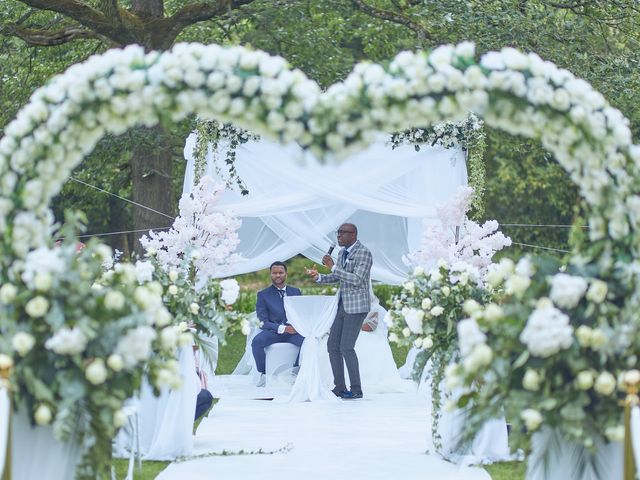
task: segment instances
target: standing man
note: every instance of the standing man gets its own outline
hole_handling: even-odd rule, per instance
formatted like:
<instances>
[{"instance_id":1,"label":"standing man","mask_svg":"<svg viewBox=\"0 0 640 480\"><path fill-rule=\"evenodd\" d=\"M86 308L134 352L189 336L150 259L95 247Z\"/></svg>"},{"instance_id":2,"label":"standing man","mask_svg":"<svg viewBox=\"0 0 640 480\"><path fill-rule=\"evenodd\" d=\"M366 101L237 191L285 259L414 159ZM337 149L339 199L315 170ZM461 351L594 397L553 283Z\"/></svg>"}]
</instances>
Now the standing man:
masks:
<instances>
[{"instance_id":1,"label":"standing man","mask_svg":"<svg viewBox=\"0 0 640 480\"><path fill-rule=\"evenodd\" d=\"M370 273L373 261L371 252L357 239L357 227L349 222L341 225L337 231L337 239L340 249L338 262L335 263L330 255L325 255L322 260L323 265L332 270L330 274L319 274L315 267L306 272L320 284L339 283L339 300L337 314L331 328L327 346L335 383L334 394L345 399L357 399L363 396L360 378L358 359L354 347L364 320L370 309ZM346 364L351 384L351 390L347 390L344 371L344 362Z\"/></svg>"},{"instance_id":2,"label":"standing man","mask_svg":"<svg viewBox=\"0 0 640 480\"><path fill-rule=\"evenodd\" d=\"M287 273L287 267L283 262L277 261L270 266L270 273L273 285L257 293L256 312L257 316L261 323L262 331L255 336L252 342L252 351L256 364L257 369L261 374L257 386L265 386L265 347L275 343L292 343L300 347L304 339L292 326L288 324L284 307L284 296L301 296L301 291L297 288L286 285ZM295 366L299 365L297 357Z\"/></svg>"}]
</instances>

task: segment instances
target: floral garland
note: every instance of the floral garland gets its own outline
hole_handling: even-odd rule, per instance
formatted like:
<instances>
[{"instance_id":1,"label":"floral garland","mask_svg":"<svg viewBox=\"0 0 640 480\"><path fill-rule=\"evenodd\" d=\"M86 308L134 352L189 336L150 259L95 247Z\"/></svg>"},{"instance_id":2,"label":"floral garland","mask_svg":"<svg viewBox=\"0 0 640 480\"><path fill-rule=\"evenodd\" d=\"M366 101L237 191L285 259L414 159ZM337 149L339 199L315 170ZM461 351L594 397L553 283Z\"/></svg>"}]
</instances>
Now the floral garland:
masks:
<instances>
[{"instance_id":1,"label":"floral garland","mask_svg":"<svg viewBox=\"0 0 640 480\"><path fill-rule=\"evenodd\" d=\"M162 120L180 120L194 114L203 119L228 122L282 142L297 142L323 161L336 161L366 147L381 132L399 131L463 118L472 110L490 126L512 134L540 140L569 173L589 207L589 244L579 245L571 260L588 284L593 277L604 281L616 299L615 320L613 310L605 310L601 316L606 322L622 322L639 339L636 315L640 302L637 252L640 247L640 169L640 147L633 145L628 120L586 82L532 53L525 54L511 48L485 53L477 62L473 43L437 47L433 52L401 52L386 66L360 62L346 79L323 92L299 70L291 70L282 58L243 48L180 43L168 52L146 52L139 45L111 50L75 65L40 88L6 128L0 143L0 283L13 282L19 266L32 250L51 244L53 217L48 205L74 169L106 134L118 135L137 125L154 126ZM612 372L622 373L637 355L626 349L620 357L610 357ZM533 276L530 283L531 295L548 295L547 277ZM509 314L515 325L525 325L529 311L516 308ZM64 274L80 275L85 261L65 264ZM30 321L26 311L15 313L15 327L26 327ZM510 350L494 349L492 360L504 365ZM566 383L544 392L545 397L560 395ZM594 395L593 405L611 405L608 401ZM29 377L21 373L12 380L17 386ZM43 350L46 339L38 338L34 350ZM76 317L65 317L64 324L72 327ZM516 326L509 332L513 339L521 334ZM604 434L603 428L595 427L594 435ZM592 418L593 409L584 413Z\"/></svg>"},{"instance_id":2,"label":"floral garland","mask_svg":"<svg viewBox=\"0 0 640 480\"><path fill-rule=\"evenodd\" d=\"M474 189L474 196L471 204L474 218L481 218L484 213L485 172L484 155L486 147L486 133L484 129L484 122L471 112L466 119L458 122L451 122L439 123L429 128L414 128L392 135L390 142L393 148L406 144L413 145L418 152L423 145L438 146L445 148L461 148L465 151L469 174L469 185Z\"/></svg>"},{"instance_id":3,"label":"floral garland","mask_svg":"<svg viewBox=\"0 0 640 480\"><path fill-rule=\"evenodd\" d=\"M197 136L193 151L195 169L194 174L194 183L198 183L205 172L208 152L212 153L216 173L221 179L223 175L227 175L226 184L227 188L232 188L234 184L240 189L242 196L249 193L243 181L238 174L235 165L237 147L251 140L257 140L261 137L241 128L236 127L230 123L223 123L213 120L211 121L197 121L196 126ZM218 157L218 146L222 139L227 140L229 144L226 150L226 157L224 161L226 168L226 173L224 173Z\"/></svg>"}]
</instances>

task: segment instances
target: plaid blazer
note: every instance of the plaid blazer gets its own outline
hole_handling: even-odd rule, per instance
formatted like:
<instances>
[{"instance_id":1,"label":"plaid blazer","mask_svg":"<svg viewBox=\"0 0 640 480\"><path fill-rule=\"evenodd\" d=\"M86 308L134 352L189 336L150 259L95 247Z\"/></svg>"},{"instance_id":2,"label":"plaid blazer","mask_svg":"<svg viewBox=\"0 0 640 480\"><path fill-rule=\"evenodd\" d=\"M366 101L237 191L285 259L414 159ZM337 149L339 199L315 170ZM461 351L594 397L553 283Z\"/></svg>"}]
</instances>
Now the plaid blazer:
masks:
<instances>
[{"instance_id":1,"label":"plaid blazer","mask_svg":"<svg viewBox=\"0 0 640 480\"><path fill-rule=\"evenodd\" d=\"M335 268L333 272L329 274L321 274L318 280L320 284L339 283L340 289L339 293L341 297L344 309L346 313L365 313L370 311L371 298L370 297L370 273L373 261L371 252L359 241L356 241L347 258L347 262L345 268L340 264L340 260L335 264ZM341 249L337 259L341 259L343 249Z\"/></svg>"}]
</instances>

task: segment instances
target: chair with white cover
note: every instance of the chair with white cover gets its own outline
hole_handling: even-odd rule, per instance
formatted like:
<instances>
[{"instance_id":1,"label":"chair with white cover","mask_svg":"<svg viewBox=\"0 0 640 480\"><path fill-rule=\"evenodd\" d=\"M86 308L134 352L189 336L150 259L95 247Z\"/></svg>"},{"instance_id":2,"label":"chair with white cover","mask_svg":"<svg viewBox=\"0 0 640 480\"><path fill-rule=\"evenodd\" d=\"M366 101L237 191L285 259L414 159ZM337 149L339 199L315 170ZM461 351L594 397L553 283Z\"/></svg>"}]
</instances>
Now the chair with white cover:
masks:
<instances>
[{"instance_id":1,"label":"chair with white cover","mask_svg":"<svg viewBox=\"0 0 640 480\"><path fill-rule=\"evenodd\" d=\"M288 343L274 343L265 348L266 359L265 368L267 379L277 376L285 371L293 368L300 350L296 345Z\"/></svg>"}]
</instances>

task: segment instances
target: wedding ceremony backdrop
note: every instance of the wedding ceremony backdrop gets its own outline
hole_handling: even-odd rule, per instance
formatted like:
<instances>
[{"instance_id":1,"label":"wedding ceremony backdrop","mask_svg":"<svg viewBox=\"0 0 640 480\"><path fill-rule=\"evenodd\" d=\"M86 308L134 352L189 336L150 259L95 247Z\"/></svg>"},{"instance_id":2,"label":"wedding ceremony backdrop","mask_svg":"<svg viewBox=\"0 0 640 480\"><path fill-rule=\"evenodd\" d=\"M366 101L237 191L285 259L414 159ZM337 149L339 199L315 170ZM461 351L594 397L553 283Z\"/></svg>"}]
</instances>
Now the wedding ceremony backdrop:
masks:
<instances>
[{"instance_id":1,"label":"wedding ceremony backdrop","mask_svg":"<svg viewBox=\"0 0 640 480\"><path fill-rule=\"evenodd\" d=\"M533 449L527 457L527 478L609 478L622 476L622 440L627 440L624 467L633 475L630 427L625 428L622 401L635 404L639 373L637 262L640 197L638 192L640 148L633 144L629 120L586 81L535 54L508 47L476 54L475 44L467 41L423 51L401 51L387 63L360 62L343 80L323 87L280 57L242 47L180 43L163 52L134 45L95 55L46 82L6 126L0 139L1 367L5 381L1 406L8 418L10 396L16 411L13 438L4 424L4 461L23 467L19 440L30 422L48 427L63 449L79 443L82 460L70 458L63 477L107 478L112 438L125 420L122 405L147 380L154 390L180 387L175 351L192 339L173 319L182 313L165 302L161 268L118 264L104 276L103 263L111 259L111 249L93 241L77 254L74 237L80 231L81 217L69 215L65 229L56 234L55 218L49 206L74 170L106 135L119 136L136 127L168 129L188 117L229 122L264 138L310 152L316 159L320 187L340 185L340 161L374 148L381 135L465 119L473 111L490 129L538 142L567 173L581 199L577 214L589 225L585 232L571 236L565 258L530 255L490 262L501 241L484 248L455 252L435 266L422 261L427 246L407 243L407 257L413 268L388 320L398 332L428 353L445 346L449 354L438 360L447 373L435 377L456 393L447 407L464 409L468 420L460 433L471 440L488 420L503 416L512 424L513 448ZM268 264L258 256L264 249L287 256L297 249L316 259L328 248L330 227L319 217L270 228L291 240L291 231L308 237L292 251L281 249L279 238L268 237L252 249L257 269ZM494 225L461 221L462 228L477 239L497 235ZM396 186L392 183L379 212L391 215ZM348 219L371 200L363 197L338 215ZM404 22L423 41L430 36L427 26ZM381 19L385 11L354 2L360 8ZM200 258L194 254L182 273L188 278ZM306 192L291 192L300 202L317 201ZM436 212L421 210L418 199L416 216L434 218ZM380 192L373 168L366 179ZM267 171L280 160L261 158ZM55 235L66 238L60 249L53 246ZM401 265L393 259L383 264L392 271ZM196 317L200 307L193 301L187 309ZM404 171L392 166L385 179ZM27 38L30 31L14 29L14 34ZM488 264L473 264L472 257L488 260ZM628 34L624 20L616 28ZM399 277L379 278L398 284ZM474 283L481 291L462 288Z\"/></svg>"}]
</instances>

